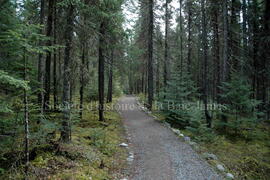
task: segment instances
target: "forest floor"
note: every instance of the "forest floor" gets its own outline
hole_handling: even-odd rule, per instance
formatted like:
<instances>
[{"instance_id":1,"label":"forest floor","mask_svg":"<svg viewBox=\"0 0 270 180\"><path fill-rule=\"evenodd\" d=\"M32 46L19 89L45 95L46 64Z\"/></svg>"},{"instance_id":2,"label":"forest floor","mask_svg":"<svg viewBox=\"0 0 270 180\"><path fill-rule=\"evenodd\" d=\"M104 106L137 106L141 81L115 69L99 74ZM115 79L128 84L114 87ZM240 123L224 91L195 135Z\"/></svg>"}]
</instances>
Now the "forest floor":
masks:
<instances>
[{"instance_id":1,"label":"forest floor","mask_svg":"<svg viewBox=\"0 0 270 180\"><path fill-rule=\"evenodd\" d=\"M176 180L180 179L193 180L191 179L202 180L208 179L212 180L221 179L223 178L215 172L209 164L205 161L194 151L192 149L190 145L184 142L171 131L160 123L154 120L154 118L148 115L137 106L137 101L135 97L123 97L118 104L122 107L132 107L120 111L121 114L124 120L124 124L127 130L127 133L130 140L130 146L131 154L134 154L134 160L131 165L130 170L130 175L129 179L136 180Z\"/></svg>"},{"instance_id":2,"label":"forest floor","mask_svg":"<svg viewBox=\"0 0 270 180\"><path fill-rule=\"evenodd\" d=\"M60 134L58 132L55 138L51 139L49 142L36 145L30 149L30 162L29 179L47 179L88 180L109 180L107 179L117 180L122 179L125 173L125 169L127 168L127 149L118 145L126 141L124 129L120 115L115 111L105 111L105 122L98 121L98 111L95 109L91 111L84 111L82 120L73 116L74 121L72 125L72 142L67 144L60 143L59 138ZM24 169L23 165L17 165L5 170L0 179L23 179L24 175ZM61 120L61 113L53 113L49 116L52 118ZM9 152L14 154L16 152Z\"/></svg>"}]
</instances>

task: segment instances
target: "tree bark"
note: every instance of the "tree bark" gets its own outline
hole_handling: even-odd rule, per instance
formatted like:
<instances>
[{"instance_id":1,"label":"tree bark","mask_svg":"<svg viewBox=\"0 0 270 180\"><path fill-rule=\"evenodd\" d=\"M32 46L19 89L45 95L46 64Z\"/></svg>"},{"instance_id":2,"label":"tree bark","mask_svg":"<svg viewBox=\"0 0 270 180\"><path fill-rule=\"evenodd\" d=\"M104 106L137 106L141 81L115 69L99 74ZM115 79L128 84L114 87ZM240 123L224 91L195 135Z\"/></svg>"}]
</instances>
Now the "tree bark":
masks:
<instances>
[{"instance_id":1,"label":"tree bark","mask_svg":"<svg viewBox=\"0 0 270 180\"><path fill-rule=\"evenodd\" d=\"M53 84L54 90L53 94L54 104L54 108L56 111L56 107L58 103L57 90L57 75L56 71L57 65L57 52L58 51L54 50L53 61ZM54 21L53 19L54 25L54 33L53 31L54 37L54 45L56 45L56 31L57 19L57 15L56 0L54 0Z\"/></svg>"},{"instance_id":2,"label":"tree bark","mask_svg":"<svg viewBox=\"0 0 270 180\"><path fill-rule=\"evenodd\" d=\"M71 69L70 65L71 57L72 41L73 37L74 9L74 6L70 3L67 10L67 23L65 33L65 44L64 65L64 77L63 84L63 107L64 105L63 114L63 118L61 132L61 140L66 143L71 141L71 135L70 114L70 87L70 74Z\"/></svg>"},{"instance_id":3,"label":"tree bark","mask_svg":"<svg viewBox=\"0 0 270 180\"><path fill-rule=\"evenodd\" d=\"M45 92L44 97L45 109L48 109L50 104L50 94L51 86L50 88L51 78L51 74L50 76L51 70L51 51L48 51L46 54L46 59L45 76ZM52 32L53 16L53 12L54 0L49 0L48 12L47 25L47 29L46 36L50 38L52 37ZM47 46L51 46L52 44L51 39L49 39L46 44Z\"/></svg>"},{"instance_id":4,"label":"tree bark","mask_svg":"<svg viewBox=\"0 0 270 180\"><path fill-rule=\"evenodd\" d=\"M223 0L223 42L223 55L222 72L222 82L224 82L226 81L228 77L228 67L227 69L228 61L228 13L227 0Z\"/></svg>"},{"instance_id":5,"label":"tree bark","mask_svg":"<svg viewBox=\"0 0 270 180\"><path fill-rule=\"evenodd\" d=\"M29 165L29 115L28 102L27 91L28 90L24 89L24 122L25 140L25 170L26 178L24 179L28 179ZM27 81L27 65L26 52L24 52L24 80Z\"/></svg>"},{"instance_id":6,"label":"tree bark","mask_svg":"<svg viewBox=\"0 0 270 180\"><path fill-rule=\"evenodd\" d=\"M203 99L205 114L207 126L209 128L211 128L212 124L212 119L208 111L208 76L207 74L208 70L207 53L208 48L207 43L207 34L206 30L207 26L206 23L205 6L205 0L201 0L202 18L202 35L203 53L203 62L204 66L203 71L203 80L204 78L203 87Z\"/></svg>"},{"instance_id":7,"label":"tree bark","mask_svg":"<svg viewBox=\"0 0 270 180\"><path fill-rule=\"evenodd\" d=\"M191 8L192 6L192 2L188 2L187 7L188 5L188 47L187 62L187 69L188 73L191 73L191 60L192 44L191 39L192 23L192 12Z\"/></svg>"},{"instance_id":8,"label":"tree bark","mask_svg":"<svg viewBox=\"0 0 270 180\"><path fill-rule=\"evenodd\" d=\"M240 66L241 72L243 75L244 64L244 60L246 59L248 52L248 48L247 50L248 45L247 40L247 5L246 0L243 0L242 5L243 22L242 29L242 33L243 45L242 54L242 58Z\"/></svg>"},{"instance_id":9,"label":"tree bark","mask_svg":"<svg viewBox=\"0 0 270 180\"><path fill-rule=\"evenodd\" d=\"M253 0L252 3L252 12L253 10L252 21L253 37L252 39L253 47L252 51L253 50L252 54L253 64L254 71L253 72L253 80L252 84L254 95L253 93L253 98L257 98L259 94L258 93L258 88L256 87L260 86L259 83L260 83L258 80L259 67L258 60L259 60L258 55L258 49L259 41L258 43L259 37L258 21L257 19L259 15L258 14L258 4L257 0Z\"/></svg>"},{"instance_id":10,"label":"tree bark","mask_svg":"<svg viewBox=\"0 0 270 180\"><path fill-rule=\"evenodd\" d=\"M179 7L180 5L179 12L179 26L180 32L179 31L180 40L180 44L179 42L180 46L180 73L182 78L183 68L183 27L182 23L183 25L182 20L182 1L184 0L179 0Z\"/></svg>"},{"instance_id":11,"label":"tree bark","mask_svg":"<svg viewBox=\"0 0 270 180\"><path fill-rule=\"evenodd\" d=\"M165 47L164 51L165 49L164 56L164 91L166 92L168 77L168 72L169 66L168 68L169 63L168 52L168 37L169 21L169 9L168 11L169 0L166 0L165 5L165 42L164 47L165 45L164 49Z\"/></svg>"},{"instance_id":12,"label":"tree bark","mask_svg":"<svg viewBox=\"0 0 270 180\"><path fill-rule=\"evenodd\" d=\"M260 49L261 52L261 56L259 60L259 64L258 81L257 97L261 102L261 106L260 104L259 109L261 112L268 113L265 115L268 115L270 110L267 107L267 99L268 95L267 94L268 85L269 81L269 77L267 75L267 67L269 67L269 64L267 66L267 62L269 63L270 59L270 55L269 51L270 45L270 40L268 39L270 36L270 1L268 0L265 3L263 19L263 29L261 35L261 45L262 49Z\"/></svg>"},{"instance_id":13,"label":"tree bark","mask_svg":"<svg viewBox=\"0 0 270 180\"><path fill-rule=\"evenodd\" d=\"M98 81L99 79L98 83L99 101L99 121L104 121L104 114L103 116L104 108L104 57L103 52L105 44L105 26L104 22L101 22L99 32L100 33L99 38L99 54L98 63L99 61L98 68L98 76L99 74Z\"/></svg>"},{"instance_id":14,"label":"tree bark","mask_svg":"<svg viewBox=\"0 0 270 180\"><path fill-rule=\"evenodd\" d=\"M212 16L213 35L214 36L213 45L213 52L214 66L213 80L214 78L213 96L216 101L219 102L219 96L220 92L219 88L220 84L220 51L219 40L220 42L219 33L219 24L218 20L219 14L219 7L220 6L216 5L216 1L211 1L213 9Z\"/></svg>"},{"instance_id":15,"label":"tree bark","mask_svg":"<svg viewBox=\"0 0 270 180\"><path fill-rule=\"evenodd\" d=\"M223 0L223 5L222 3L223 11L223 54L222 71L222 82L226 82L228 78L228 66L227 68L228 62L228 13L227 0ZM222 115L222 121L225 123L227 123L227 117L224 115ZM226 103L226 102L223 98L222 103ZM224 127L223 129L225 132L226 128L226 127Z\"/></svg>"},{"instance_id":16,"label":"tree bark","mask_svg":"<svg viewBox=\"0 0 270 180\"><path fill-rule=\"evenodd\" d=\"M38 95L38 102L40 106L40 113L42 117L44 110L44 69L44 63L42 54L40 53L38 57L38 77L39 87L40 89ZM44 7L45 5L44 0L41 0L40 3L40 24L43 25L44 23ZM43 34L43 27L40 31L40 34ZM42 45L42 43L40 40L39 44Z\"/></svg>"},{"instance_id":17,"label":"tree bark","mask_svg":"<svg viewBox=\"0 0 270 180\"><path fill-rule=\"evenodd\" d=\"M84 85L85 81L84 83L85 79L84 81L85 65L86 65L85 62L85 45L83 42L82 49L82 56L81 60L83 61L81 63L80 74L81 72L80 77L81 75L80 80L80 110L79 114L81 119L82 119L83 113L84 92Z\"/></svg>"},{"instance_id":18,"label":"tree bark","mask_svg":"<svg viewBox=\"0 0 270 180\"><path fill-rule=\"evenodd\" d=\"M112 102L113 85L113 68L114 54L114 50L112 47L111 54L111 61L109 67L109 76L108 87L107 100L108 104L110 102ZM136 93L136 88L135 91Z\"/></svg>"},{"instance_id":19,"label":"tree bark","mask_svg":"<svg viewBox=\"0 0 270 180\"><path fill-rule=\"evenodd\" d=\"M153 85L153 0L149 0L148 3L149 22L148 33L148 104L150 111L152 108L153 98L154 94Z\"/></svg>"},{"instance_id":20,"label":"tree bark","mask_svg":"<svg viewBox=\"0 0 270 180\"><path fill-rule=\"evenodd\" d=\"M232 60L231 70L233 71L237 71L239 66L239 51L240 47L239 38L240 30L239 32L240 27L237 20L238 20L238 15L239 11L238 4L237 0L232 0L231 3L231 25L230 29L231 29L230 33L231 57L232 55L231 62Z\"/></svg>"}]
</instances>

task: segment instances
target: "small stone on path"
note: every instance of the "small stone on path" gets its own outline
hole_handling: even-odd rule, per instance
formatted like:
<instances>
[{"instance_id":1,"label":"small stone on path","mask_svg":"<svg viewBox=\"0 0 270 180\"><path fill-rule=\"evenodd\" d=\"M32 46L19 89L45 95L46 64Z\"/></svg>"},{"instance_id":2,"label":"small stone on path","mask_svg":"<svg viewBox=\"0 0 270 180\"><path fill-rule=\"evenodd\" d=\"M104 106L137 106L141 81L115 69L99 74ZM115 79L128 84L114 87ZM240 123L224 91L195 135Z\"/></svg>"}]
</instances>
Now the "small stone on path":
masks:
<instances>
[{"instance_id":1,"label":"small stone on path","mask_svg":"<svg viewBox=\"0 0 270 180\"><path fill-rule=\"evenodd\" d=\"M128 147L128 144L124 143L119 144L120 147Z\"/></svg>"}]
</instances>

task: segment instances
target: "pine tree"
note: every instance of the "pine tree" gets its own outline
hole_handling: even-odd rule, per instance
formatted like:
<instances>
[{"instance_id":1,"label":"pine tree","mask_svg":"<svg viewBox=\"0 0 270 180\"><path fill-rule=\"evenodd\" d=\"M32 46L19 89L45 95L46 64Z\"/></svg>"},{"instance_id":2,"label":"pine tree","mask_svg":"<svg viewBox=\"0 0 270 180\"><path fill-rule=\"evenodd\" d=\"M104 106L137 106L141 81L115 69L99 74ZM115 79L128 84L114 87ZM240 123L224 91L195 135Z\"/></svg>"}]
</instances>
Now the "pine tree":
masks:
<instances>
[{"instance_id":1,"label":"pine tree","mask_svg":"<svg viewBox=\"0 0 270 180\"><path fill-rule=\"evenodd\" d=\"M181 74L177 72L179 71L174 71L172 74L171 79L168 83L168 90L164 93L166 98L161 101L164 114L166 115L166 120L171 123L180 127L180 128L184 128L188 126L190 123L190 114L189 110L190 108L194 108L194 100L196 103L196 99L198 96L197 89L192 79L191 80L191 75L186 72Z\"/></svg>"},{"instance_id":2,"label":"pine tree","mask_svg":"<svg viewBox=\"0 0 270 180\"><path fill-rule=\"evenodd\" d=\"M226 130L231 131L236 134L240 132L243 128L249 128L254 127L254 126L258 121L257 117L258 113L256 109L256 108L259 103L257 100L250 98L252 94L251 86L249 84L246 78L242 77L238 74L234 72L231 76L231 78L228 82L224 82L221 87L223 94L222 93L221 98L224 102L226 100L225 110L221 113L227 117L227 121L225 122L223 121L218 124L222 126L222 127L226 126Z\"/></svg>"}]
</instances>

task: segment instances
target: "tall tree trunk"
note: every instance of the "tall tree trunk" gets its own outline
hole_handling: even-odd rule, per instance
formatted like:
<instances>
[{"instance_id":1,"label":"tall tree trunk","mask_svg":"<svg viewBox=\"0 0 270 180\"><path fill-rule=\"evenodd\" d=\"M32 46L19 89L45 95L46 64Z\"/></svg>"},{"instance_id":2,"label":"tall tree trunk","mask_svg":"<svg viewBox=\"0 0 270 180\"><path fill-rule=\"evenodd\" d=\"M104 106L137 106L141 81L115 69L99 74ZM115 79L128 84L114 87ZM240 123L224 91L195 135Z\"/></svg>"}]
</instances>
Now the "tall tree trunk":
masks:
<instances>
[{"instance_id":1,"label":"tall tree trunk","mask_svg":"<svg viewBox=\"0 0 270 180\"><path fill-rule=\"evenodd\" d=\"M64 74L63 79L64 77L63 84L63 103L64 107L63 112L63 118L61 132L61 140L64 142L70 142L71 140L71 132L70 115L71 111L70 106L70 77L71 69L70 65L71 57L71 52L73 35L74 11L74 6L71 4L68 5L67 14L67 21L65 33L65 44L64 65Z\"/></svg>"},{"instance_id":2,"label":"tall tree trunk","mask_svg":"<svg viewBox=\"0 0 270 180\"><path fill-rule=\"evenodd\" d=\"M222 82L226 82L228 78L228 52L229 54L228 49L228 13L227 0L223 0L223 5L222 3L223 11L223 54L222 71ZM227 123L227 117L224 115L222 115L222 121L225 123ZM226 102L223 98L222 103L226 103ZM225 132L226 128L225 125L223 129Z\"/></svg>"},{"instance_id":3,"label":"tall tree trunk","mask_svg":"<svg viewBox=\"0 0 270 180\"><path fill-rule=\"evenodd\" d=\"M54 108L55 110L58 103L57 90L57 75L56 71L57 65L57 52L58 51L54 50L53 61L53 84L54 90L53 94L54 104ZM53 31L54 37L54 45L56 45L56 31L57 19L57 15L56 0L54 0L54 21L53 19L54 25L54 33Z\"/></svg>"},{"instance_id":4,"label":"tall tree trunk","mask_svg":"<svg viewBox=\"0 0 270 180\"><path fill-rule=\"evenodd\" d=\"M269 80L269 78L267 75L267 68L269 68L268 64L267 66L267 61L269 64L270 58L270 52L269 54L270 42L269 38L270 36L270 1L268 0L265 3L263 21L263 29L261 35L261 46L259 47L264 47L260 49L261 53L261 56L259 60L258 85L257 94L258 99L262 102L260 106L259 105L259 110L268 114L269 112L269 108L267 108L267 92Z\"/></svg>"},{"instance_id":5,"label":"tall tree trunk","mask_svg":"<svg viewBox=\"0 0 270 180\"><path fill-rule=\"evenodd\" d=\"M110 102L112 102L113 85L113 68L114 54L114 50L112 47L111 54L111 61L109 67L109 76L108 87L107 100L108 104ZM136 90L135 88L135 92L136 94ZM135 87L137 87L136 85Z\"/></svg>"},{"instance_id":6,"label":"tall tree trunk","mask_svg":"<svg viewBox=\"0 0 270 180\"><path fill-rule=\"evenodd\" d=\"M225 82L227 80L228 76L228 45L228 13L227 0L223 0L223 55L222 72L222 82Z\"/></svg>"},{"instance_id":7,"label":"tall tree trunk","mask_svg":"<svg viewBox=\"0 0 270 180\"><path fill-rule=\"evenodd\" d=\"M40 53L38 57L38 82L40 83L39 86L40 90L38 94L38 102L40 106L40 110L41 116L43 115L44 107L44 69L44 63L42 54ZM44 23L44 7L45 5L44 0L41 0L40 3L40 24L43 25ZM40 34L43 34L43 29L41 29L40 32ZM42 45L42 42L40 42L40 45Z\"/></svg>"},{"instance_id":8,"label":"tall tree trunk","mask_svg":"<svg viewBox=\"0 0 270 180\"><path fill-rule=\"evenodd\" d=\"M252 37L253 49L252 55L253 63L253 69L254 67L253 76L253 84L252 82L253 90L254 94L253 95L254 99L255 97L256 99L259 94L258 95L258 90L257 88L260 82L258 80L258 75L259 71L258 66L258 47L259 43L258 42L259 36L258 19L258 4L257 0L253 0L252 5L252 9L253 13L252 18L253 39Z\"/></svg>"},{"instance_id":9,"label":"tall tree trunk","mask_svg":"<svg viewBox=\"0 0 270 180\"><path fill-rule=\"evenodd\" d=\"M205 0L201 0L202 18L202 36L203 54L203 65L204 63L203 72L203 81L204 79L203 86L203 98L205 113L206 121L208 129L209 128L211 128L212 122L211 116L210 115L208 111L208 78L207 74L208 70L207 53L208 48L207 41L207 33L206 31L207 27L206 23L205 6Z\"/></svg>"},{"instance_id":10,"label":"tall tree trunk","mask_svg":"<svg viewBox=\"0 0 270 180\"><path fill-rule=\"evenodd\" d=\"M141 76L142 74L141 79L141 93L145 92L144 91L145 82L144 75L144 67L142 70Z\"/></svg>"},{"instance_id":11,"label":"tall tree trunk","mask_svg":"<svg viewBox=\"0 0 270 180\"><path fill-rule=\"evenodd\" d=\"M164 43L165 48L164 51L165 49L164 56L164 91L166 92L168 77L169 62L168 53L168 37L169 21L169 10L168 8L169 4L169 0L166 0L165 5L165 45Z\"/></svg>"},{"instance_id":12,"label":"tall tree trunk","mask_svg":"<svg viewBox=\"0 0 270 180\"><path fill-rule=\"evenodd\" d=\"M160 89L160 64L159 59L157 56L157 60L156 73L156 94L159 99Z\"/></svg>"},{"instance_id":13,"label":"tall tree trunk","mask_svg":"<svg viewBox=\"0 0 270 180\"><path fill-rule=\"evenodd\" d=\"M242 27L242 33L243 45L242 54L242 58L240 66L241 72L243 75L244 64L244 60L246 59L248 51L247 46L248 48L247 37L247 32L248 34L247 29L247 5L246 0L243 0L242 5L243 22Z\"/></svg>"},{"instance_id":14,"label":"tall tree trunk","mask_svg":"<svg viewBox=\"0 0 270 180\"><path fill-rule=\"evenodd\" d=\"M148 67L149 67L146 63L145 67L144 71L145 70L144 76L145 75L144 79L145 79L146 82L145 83L144 91L145 97L147 97L148 89L148 69L149 71ZM147 59L148 61L148 58Z\"/></svg>"},{"instance_id":15,"label":"tall tree trunk","mask_svg":"<svg viewBox=\"0 0 270 180\"><path fill-rule=\"evenodd\" d=\"M265 34L263 34L267 37L270 37L270 1L268 0L266 1L265 2L264 20L264 30ZM270 49L270 40L269 40L265 43L267 43L267 47L264 51L265 54L261 57L269 57L266 60L266 69L269 69L270 67L270 55L269 51L266 50L269 49ZM270 80L269 76L268 76L266 84L266 95L265 93L266 99L266 103L265 105L269 107L270 105L269 96L270 84ZM270 117L270 108L264 107L267 108L267 118L269 121Z\"/></svg>"},{"instance_id":16,"label":"tall tree trunk","mask_svg":"<svg viewBox=\"0 0 270 180\"><path fill-rule=\"evenodd\" d=\"M219 98L220 92L219 88L220 84L220 51L219 40L220 42L219 35L219 24L218 20L219 14L219 7L220 6L216 5L216 1L211 1L213 9L212 15L213 31L214 40L213 45L213 52L214 66L214 71L213 75L214 83L213 92L214 90L213 96L214 94L214 99L218 101L216 102L219 102Z\"/></svg>"},{"instance_id":17,"label":"tall tree trunk","mask_svg":"<svg viewBox=\"0 0 270 180\"><path fill-rule=\"evenodd\" d=\"M231 3L231 26L230 37L231 53L232 57L231 59L232 63L231 68L232 71L237 71L239 66L239 53L240 45L239 41L240 27L238 23L238 15L239 11L238 4L238 0L232 0Z\"/></svg>"},{"instance_id":18,"label":"tall tree trunk","mask_svg":"<svg viewBox=\"0 0 270 180\"><path fill-rule=\"evenodd\" d=\"M179 42L180 46L180 73L182 78L183 68L183 30L182 15L182 4L183 0L179 0L179 7L180 5L179 12L179 28L180 30L179 34L180 38L180 44Z\"/></svg>"},{"instance_id":19,"label":"tall tree trunk","mask_svg":"<svg viewBox=\"0 0 270 180\"><path fill-rule=\"evenodd\" d=\"M99 101L99 119L100 121L104 121L104 114L103 116L104 108L104 57L103 52L105 44L105 26L104 22L101 22L99 32L100 33L99 38L99 55L98 62L99 60L98 71L98 76L99 74L98 81L99 79L98 83Z\"/></svg>"},{"instance_id":20,"label":"tall tree trunk","mask_svg":"<svg viewBox=\"0 0 270 180\"><path fill-rule=\"evenodd\" d=\"M154 93L153 84L153 0L149 0L148 3L149 22L148 33L148 102L149 108L151 111L152 107Z\"/></svg>"},{"instance_id":21,"label":"tall tree trunk","mask_svg":"<svg viewBox=\"0 0 270 180\"><path fill-rule=\"evenodd\" d=\"M188 73L191 73L191 60L192 44L191 39L192 23L192 9L191 11L192 6L192 2L190 0L187 5L188 7L188 47L187 62L187 69Z\"/></svg>"},{"instance_id":22,"label":"tall tree trunk","mask_svg":"<svg viewBox=\"0 0 270 180\"><path fill-rule=\"evenodd\" d=\"M51 72L51 51L48 51L46 54L46 59L45 76L45 92L44 97L45 109L46 109L50 108L48 107L50 103L50 94L51 86L50 88L51 78L50 74ZM52 37L52 32L53 16L53 12L54 0L49 0L48 12L47 25L47 29L46 36L50 38ZM46 44L47 46L51 46L52 44L51 39L49 39Z\"/></svg>"},{"instance_id":23,"label":"tall tree trunk","mask_svg":"<svg viewBox=\"0 0 270 180\"><path fill-rule=\"evenodd\" d=\"M63 72L62 72L63 70L62 63L63 65L62 60L62 52L60 47L58 50L58 80L57 78L58 86L58 92L61 92L62 90L62 85L63 83L62 84L63 76Z\"/></svg>"},{"instance_id":24,"label":"tall tree trunk","mask_svg":"<svg viewBox=\"0 0 270 180\"><path fill-rule=\"evenodd\" d=\"M29 163L29 117L28 102L27 91L28 90L24 89L24 122L25 142L25 170L26 178L24 179L28 179ZM27 81L27 59L25 49L24 52L24 80Z\"/></svg>"},{"instance_id":25,"label":"tall tree trunk","mask_svg":"<svg viewBox=\"0 0 270 180\"><path fill-rule=\"evenodd\" d=\"M84 91L84 83L86 82L84 82L85 64L86 66L85 61L85 45L83 42L82 49L82 59L80 71L81 74L79 75L81 76L80 79L80 110L79 114L81 119L82 119L83 113L83 107Z\"/></svg>"}]
</instances>

